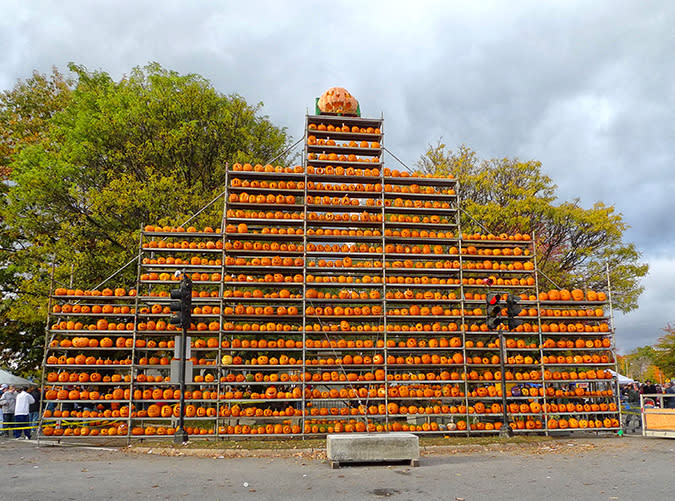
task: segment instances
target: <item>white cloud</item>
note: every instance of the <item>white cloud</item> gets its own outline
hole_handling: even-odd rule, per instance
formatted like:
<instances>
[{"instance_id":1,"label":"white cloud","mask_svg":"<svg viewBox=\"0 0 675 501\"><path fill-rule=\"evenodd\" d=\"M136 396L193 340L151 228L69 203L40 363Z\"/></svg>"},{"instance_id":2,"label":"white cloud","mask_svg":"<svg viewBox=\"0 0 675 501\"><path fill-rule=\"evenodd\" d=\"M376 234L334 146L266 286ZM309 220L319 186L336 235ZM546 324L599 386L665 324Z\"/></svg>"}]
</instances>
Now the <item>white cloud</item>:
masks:
<instances>
[{"instance_id":1,"label":"white cloud","mask_svg":"<svg viewBox=\"0 0 675 501\"><path fill-rule=\"evenodd\" d=\"M617 346L620 352L627 353L636 347L653 344L663 334L662 330L668 323L675 324L675 296L673 292L673 283L675 283L675 257L662 255L661 256L647 257L650 267L649 275L644 279L645 291L639 302L640 306L638 310L627 314L615 313L615 325Z\"/></svg>"}]
</instances>

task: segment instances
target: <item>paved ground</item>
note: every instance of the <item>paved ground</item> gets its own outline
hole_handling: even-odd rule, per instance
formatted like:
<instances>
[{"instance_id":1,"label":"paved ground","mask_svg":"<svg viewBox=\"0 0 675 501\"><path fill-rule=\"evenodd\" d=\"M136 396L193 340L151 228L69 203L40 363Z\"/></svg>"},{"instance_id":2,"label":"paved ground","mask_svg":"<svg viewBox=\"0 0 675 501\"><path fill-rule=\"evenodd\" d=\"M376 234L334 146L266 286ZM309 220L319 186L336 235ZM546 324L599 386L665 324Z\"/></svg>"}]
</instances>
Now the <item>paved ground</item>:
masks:
<instances>
[{"instance_id":1,"label":"paved ground","mask_svg":"<svg viewBox=\"0 0 675 501\"><path fill-rule=\"evenodd\" d=\"M217 452L209 453L210 457L174 457L75 447L37 447L29 441L0 440L1 499L150 499L270 499L360 500L364 499L443 500L517 499L672 500L675 483L675 440L624 437L599 439L563 439L535 445L461 448L452 452L424 453L418 468L402 465L363 465L331 470L320 454L287 454L283 457L239 458L217 458Z\"/></svg>"}]
</instances>

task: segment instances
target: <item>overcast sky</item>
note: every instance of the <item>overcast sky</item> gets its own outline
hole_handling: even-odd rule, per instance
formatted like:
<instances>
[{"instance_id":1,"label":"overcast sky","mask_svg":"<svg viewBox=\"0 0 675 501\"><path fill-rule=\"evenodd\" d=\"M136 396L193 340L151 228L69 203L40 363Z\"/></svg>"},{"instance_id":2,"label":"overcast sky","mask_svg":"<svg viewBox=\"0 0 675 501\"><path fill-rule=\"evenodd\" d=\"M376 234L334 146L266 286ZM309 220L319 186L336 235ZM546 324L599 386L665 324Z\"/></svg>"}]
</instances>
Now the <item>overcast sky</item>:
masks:
<instances>
[{"instance_id":1,"label":"overcast sky","mask_svg":"<svg viewBox=\"0 0 675 501\"><path fill-rule=\"evenodd\" d=\"M305 112L313 109L314 98L333 85L345 87L360 100L363 116L384 116L385 146L412 167L427 145L441 138L450 147L467 144L483 158L508 156L542 161L544 170L558 186L561 201L579 197L586 208L598 200L616 207L630 227L625 240L635 242L651 268L638 311L616 317L617 341L621 353L655 341L666 324L675 321L675 216L675 114L675 2L669 1L419 1L189 1L44 1L4 0L0 20L0 89L8 89L35 70L48 73L53 65L65 72L68 61L109 72L114 79L153 60L179 73L200 73L223 93L239 93L250 103L264 102L263 110L276 125L285 126L293 137L301 138Z\"/></svg>"}]
</instances>

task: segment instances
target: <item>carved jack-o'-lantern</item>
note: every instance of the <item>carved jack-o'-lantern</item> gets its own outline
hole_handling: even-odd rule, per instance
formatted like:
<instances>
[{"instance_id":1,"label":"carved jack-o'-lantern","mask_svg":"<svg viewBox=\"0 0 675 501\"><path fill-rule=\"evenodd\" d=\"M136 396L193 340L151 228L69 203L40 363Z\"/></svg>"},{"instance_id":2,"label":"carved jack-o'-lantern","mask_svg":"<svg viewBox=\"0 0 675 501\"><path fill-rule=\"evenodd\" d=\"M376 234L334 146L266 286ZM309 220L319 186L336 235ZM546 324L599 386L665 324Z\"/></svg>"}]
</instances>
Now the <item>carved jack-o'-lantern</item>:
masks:
<instances>
[{"instance_id":1,"label":"carved jack-o'-lantern","mask_svg":"<svg viewBox=\"0 0 675 501\"><path fill-rule=\"evenodd\" d=\"M346 89L338 87L332 87L323 93L319 99L318 106L320 111L326 113L335 113L352 114L356 113L358 106L358 102Z\"/></svg>"}]
</instances>

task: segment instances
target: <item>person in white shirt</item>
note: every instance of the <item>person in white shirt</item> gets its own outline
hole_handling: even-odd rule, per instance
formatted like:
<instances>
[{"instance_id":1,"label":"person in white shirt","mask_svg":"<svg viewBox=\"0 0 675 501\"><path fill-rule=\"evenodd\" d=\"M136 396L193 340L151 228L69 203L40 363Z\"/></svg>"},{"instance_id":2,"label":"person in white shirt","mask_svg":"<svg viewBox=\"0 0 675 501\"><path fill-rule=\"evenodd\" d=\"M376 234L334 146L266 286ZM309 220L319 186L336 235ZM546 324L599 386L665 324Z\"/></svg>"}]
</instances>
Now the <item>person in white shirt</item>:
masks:
<instances>
[{"instance_id":1,"label":"person in white shirt","mask_svg":"<svg viewBox=\"0 0 675 501\"><path fill-rule=\"evenodd\" d=\"M16 424L16 428L14 432L14 439L21 439L22 430L25 434L25 439L31 439L31 429L29 425L29 408L31 404L35 403L35 400L31 394L27 392L25 388L22 388L20 393L16 397L14 420Z\"/></svg>"}]
</instances>

